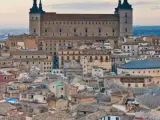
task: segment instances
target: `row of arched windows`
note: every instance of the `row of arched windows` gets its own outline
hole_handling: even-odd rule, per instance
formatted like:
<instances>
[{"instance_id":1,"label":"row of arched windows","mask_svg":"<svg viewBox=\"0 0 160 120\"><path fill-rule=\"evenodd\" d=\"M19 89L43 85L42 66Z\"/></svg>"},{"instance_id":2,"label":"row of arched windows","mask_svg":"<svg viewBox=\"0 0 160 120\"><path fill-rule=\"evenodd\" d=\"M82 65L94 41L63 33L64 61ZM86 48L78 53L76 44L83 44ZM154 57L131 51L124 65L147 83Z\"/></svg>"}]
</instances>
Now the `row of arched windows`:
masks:
<instances>
[{"instance_id":1,"label":"row of arched windows","mask_svg":"<svg viewBox=\"0 0 160 120\"><path fill-rule=\"evenodd\" d=\"M100 62L108 62L108 56L106 56L104 60L103 56L100 57ZM92 62L93 62L93 60L98 60L98 58L99 57L95 56L95 59L92 58L94 57L90 56L89 61Z\"/></svg>"},{"instance_id":2,"label":"row of arched windows","mask_svg":"<svg viewBox=\"0 0 160 120\"><path fill-rule=\"evenodd\" d=\"M76 60L75 56L70 57L68 56L67 55L67 60ZM61 60L64 61L64 57L62 56ZM80 60L80 56L79 55L77 60Z\"/></svg>"},{"instance_id":3,"label":"row of arched windows","mask_svg":"<svg viewBox=\"0 0 160 120\"><path fill-rule=\"evenodd\" d=\"M102 55L99 60L101 61L99 62L109 62L108 56L105 57L105 59ZM67 56L67 60L76 60L80 60L80 56L79 55L77 59L74 57L76 56L69 57L71 56ZM93 62L94 60L98 60L98 56L95 56L95 58L91 56L90 55L89 62ZM64 57L62 55L61 60L64 61Z\"/></svg>"}]
</instances>

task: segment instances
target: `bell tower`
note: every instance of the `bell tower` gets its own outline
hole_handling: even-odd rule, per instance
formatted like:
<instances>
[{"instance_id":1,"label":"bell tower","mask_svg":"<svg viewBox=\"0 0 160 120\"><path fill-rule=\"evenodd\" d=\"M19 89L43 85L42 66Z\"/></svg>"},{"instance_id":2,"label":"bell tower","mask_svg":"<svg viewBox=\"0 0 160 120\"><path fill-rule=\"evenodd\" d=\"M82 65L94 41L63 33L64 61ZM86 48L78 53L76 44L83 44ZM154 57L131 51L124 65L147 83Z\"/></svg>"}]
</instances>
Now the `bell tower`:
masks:
<instances>
[{"instance_id":1,"label":"bell tower","mask_svg":"<svg viewBox=\"0 0 160 120\"><path fill-rule=\"evenodd\" d=\"M35 35L36 35L40 36L41 34L41 15L45 13L45 11L43 11L42 4L41 0L40 0L39 7L39 9L37 5L37 0L33 0L33 5L31 9L30 8L29 17L29 30L30 34Z\"/></svg>"},{"instance_id":2,"label":"bell tower","mask_svg":"<svg viewBox=\"0 0 160 120\"><path fill-rule=\"evenodd\" d=\"M118 14L119 15L120 23L119 22L120 26L120 37L125 37L132 36L133 22L133 11L132 4L131 6L128 2L128 0L124 0L122 4L121 1L122 0L119 0L118 5L117 9L116 7L115 10L115 14Z\"/></svg>"}]
</instances>

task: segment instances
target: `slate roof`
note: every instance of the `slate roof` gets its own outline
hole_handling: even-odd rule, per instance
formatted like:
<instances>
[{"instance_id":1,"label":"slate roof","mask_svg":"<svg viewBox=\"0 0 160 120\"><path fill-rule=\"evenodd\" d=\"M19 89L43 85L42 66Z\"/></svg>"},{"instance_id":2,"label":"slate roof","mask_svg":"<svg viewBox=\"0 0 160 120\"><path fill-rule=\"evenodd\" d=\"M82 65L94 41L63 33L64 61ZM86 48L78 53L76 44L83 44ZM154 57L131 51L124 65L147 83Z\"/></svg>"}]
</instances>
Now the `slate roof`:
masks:
<instances>
[{"instance_id":1,"label":"slate roof","mask_svg":"<svg viewBox=\"0 0 160 120\"><path fill-rule=\"evenodd\" d=\"M99 21L100 20L105 20L103 21L108 20L113 20L117 21L119 20L119 16L115 14L57 14L53 12L54 13L47 13L43 14L41 18L43 22L44 21L54 21L52 20L59 21L57 20L61 21L68 20L74 20L72 21L77 20L95 20Z\"/></svg>"},{"instance_id":2,"label":"slate roof","mask_svg":"<svg viewBox=\"0 0 160 120\"><path fill-rule=\"evenodd\" d=\"M39 114L38 114L35 116L34 116L32 120L74 120L74 118L70 116L70 115L65 112L61 111L62 112L51 113L47 112Z\"/></svg>"},{"instance_id":3,"label":"slate roof","mask_svg":"<svg viewBox=\"0 0 160 120\"><path fill-rule=\"evenodd\" d=\"M81 104L77 106L75 110L76 111L84 111L82 112L86 111L84 112L90 112L94 113L95 112L99 109L98 106L93 105L89 104Z\"/></svg>"},{"instance_id":4,"label":"slate roof","mask_svg":"<svg viewBox=\"0 0 160 120\"><path fill-rule=\"evenodd\" d=\"M97 120L101 119L101 118L106 116L106 111L102 110L100 110L98 111L93 113L79 119L77 120Z\"/></svg>"},{"instance_id":5,"label":"slate roof","mask_svg":"<svg viewBox=\"0 0 160 120\"><path fill-rule=\"evenodd\" d=\"M132 9L132 4L131 6L128 2L128 0L124 0L123 4L121 5L120 9Z\"/></svg>"},{"instance_id":6,"label":"slate roof","mask_svg":"<svg viewBox=\"0 0 160 120\"><path fill-rule=\"evenodd\" d=\"M104 102L111 102L111 96L103 93L98 93L96 96L99 101Z\"/></svg>"},{"instance_id":7,"label":"slate roof","mask_svg":"<svg viewBox=\"0 0 160 120\"><path fill-rule=\"evenodd\" d=\"M9 103L5 102L4 103L0 103L0 115L7 115L7 113L11 110L13 110L17 108L17 107L14 106Z\"/></svg>"},{"instance_id":8,"label":"slate roof","mask_svg":"<svg viewBox=\"0 0 160 120\"><path fill-rule=\"evenodd\" d=\"M153 69L160 68L160 60L134 60L136 61L132 61L125 64L120 65L120 67L118 68L125 69Z\"/></svg>"},{"instance_id":9,"label":"slate roof","mask_svg":"<svg viewBox=\"0 0 160 120\"><path fill-rule=\"evenodd\" d=\"M73 96L71 97L82 98L95 97L95 93L89 92L85 92L87 91L83 92L80 92L75 95L71 95Z\"/></svg>"},{"instance_id":10,"label":"slate roof","mask_svg":"<svg viewBox=\"0 0 160 120\"><path fill-rule=\"evenodd\" d=\"M22 116L9 116L5 117L0 119L1 120L26 120L26 117Z\"/></svg>"},{"instance_id":11,"label":"slate roof","mask_svg":"<svg viewBox=\"0 0 160 120\"><path fill-rule=\"evenodd\" d=\"M63 68L67 69L68 67L68 69L71 68L75 69L79 68L83 68L82 67L79 63L74 60L69 61L71 62L65 62Z\"/></svg>"},{"instance_id":12,"label":"slate roof","mask_svg":"<svg viewBox=\"0 0 160 120\"><path fill-rule=\"evenodd\" d=\"M154 109L158 107L159 105L160 107L160 96L153 95L149 94L147 94L140 96L136 97L137 102L139 102L139 103L148 107L152 109Z\"/></svg>"}]
</instances>

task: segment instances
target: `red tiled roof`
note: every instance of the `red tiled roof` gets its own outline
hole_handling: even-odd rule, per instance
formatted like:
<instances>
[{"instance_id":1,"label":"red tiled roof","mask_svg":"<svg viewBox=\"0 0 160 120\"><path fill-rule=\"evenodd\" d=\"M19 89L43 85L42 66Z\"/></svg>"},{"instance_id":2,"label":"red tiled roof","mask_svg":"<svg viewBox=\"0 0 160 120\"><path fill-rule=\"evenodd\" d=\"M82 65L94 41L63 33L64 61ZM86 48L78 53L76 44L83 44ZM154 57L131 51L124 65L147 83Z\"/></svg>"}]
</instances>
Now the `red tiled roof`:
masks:
<instances>
[{"instance_id":1,"label":"red tiled roof","mask_svg":"<svg viewBox=\"0 0 160 120\"><path fill-rule=\"evenodd\" d=\"M137 117L132 120L146 120L142 117Z\"/></svg>"}]
</instances>

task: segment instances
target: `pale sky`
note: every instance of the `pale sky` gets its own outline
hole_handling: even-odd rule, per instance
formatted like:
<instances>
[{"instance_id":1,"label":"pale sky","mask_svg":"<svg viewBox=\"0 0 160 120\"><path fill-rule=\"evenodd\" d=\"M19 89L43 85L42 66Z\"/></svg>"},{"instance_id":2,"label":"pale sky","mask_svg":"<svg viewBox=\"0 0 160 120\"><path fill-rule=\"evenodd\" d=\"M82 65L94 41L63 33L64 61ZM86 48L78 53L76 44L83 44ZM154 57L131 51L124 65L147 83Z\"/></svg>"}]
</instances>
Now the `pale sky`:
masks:
<instances>
[{"instance_id":1,"label":"pale sky","mask_svg":"<svg viewBox=\"0 0 160 120\"><path fill-rule=\"evenodd\" d=\"M118 6L117 5L118 0L42 0L43 3L43 7L46 12L68 13L105 13L110 14L114 13L114 8ZM0 0L0 28L8 27L12 28L13 27L28 27L29 15L29 10L32 6L33 2L33 0ZM131 5L132 3L134 10L134 25L160 25L160 0L128 0Z\"/></svg>"}]
</instances>

